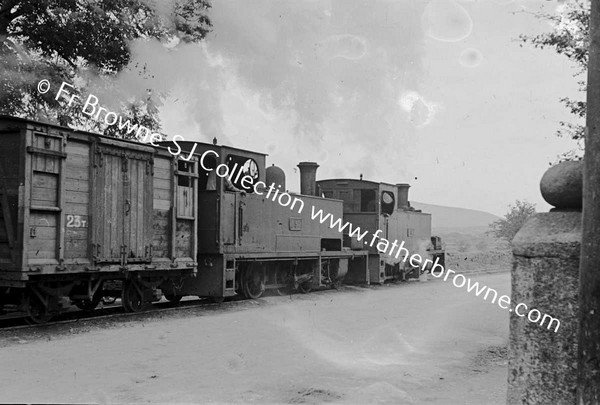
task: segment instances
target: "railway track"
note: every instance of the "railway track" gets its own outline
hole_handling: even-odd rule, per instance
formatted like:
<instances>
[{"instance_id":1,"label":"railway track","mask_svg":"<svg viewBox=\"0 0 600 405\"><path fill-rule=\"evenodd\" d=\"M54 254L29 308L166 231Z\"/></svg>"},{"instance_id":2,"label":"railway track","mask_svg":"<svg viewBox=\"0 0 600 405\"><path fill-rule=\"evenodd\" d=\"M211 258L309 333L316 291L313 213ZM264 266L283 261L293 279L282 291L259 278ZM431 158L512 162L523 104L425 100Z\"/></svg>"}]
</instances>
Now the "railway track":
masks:
<instances>
[{"instance_id":1,"label":"railway track","mask_svg":"<svg viewBox=\"0 0 600 405\"><path fill-rule=\"evenodd\" d=\"M125 312L119 300L111 304L105 305L92 311L81 311L74 306L70 309L54 317L49 322L42 324L28 324L24 316L0 319L0 336L12 333L31 331L42 331L46 333L55 332L75 326L84 328L106 323L114 324L158 318L171 314L177 314L177 316L196 315L202 315L220 311L238 310L259 305L268 305L274 299L306 299L314 294L324 294L335 291L330 289L314 290L310 295L298 292L283 296L273 293L257 299L248 299L241 296L230 297L221 302L215 302L207 298L197 298L187 297L178 302L174 303L164 299L149 305L148 309L137 312ZM364 287L344 286L338 289L343 291L364 289Z\"/></svg>"},{"instance_id":2,"label":"railway track","mask_svg":"<svg viewBox=\"0 0 600 405\"><path fill-rule=\"evenodd\" d=\"M247 299L241 296L230 297L221 302L215 302L208 298L197 298L187 297L178 302L171 302L163 298L158 302L153 303L145 310L138 312L125 312L119 298L113 303L105 304L101 307L91 311L83 311L71 305L69 309L53 318L50 322L42 324L33 324L27 323L25 314L19 313L0 318L0 333L7 331L32 330L36 329L43 330L49 330L56 325L78 325L87 322L110 320L115 322L157 317L170 312L186 311L190 312L195 310L209 312L219 311L252 305L263 305L270 299L281 295L273 292L263 298L255 299ZM471 275L481 275L507 272L506 268L501 270L490 270L472 271L465 273ZM361 290L367 288L378 288L377 284L369 286L363 285L359 287L350 285L336 288L343 291L352 290ZM306 295L298 291L280 298L298 299ZM314 290L311 294L327 293L330 289Z\"/></svg>"},{"instance_id":3,"label":"railway track","mask_svg":"<svg viewBox=\"0 0 600 405\"><path fill-rule=\"evenodd\" d=\"M58 325L76 325L89 322L109 320L116 321L121 321L136 320L160 316L165 313L180 311L191 310L198 308L208 311L212 311L243 303L241 299L234 297L222 303L215 303L208 299L195 299L191 298L183 300L177 303L173 303L166 301L162 301L152 304L146 310L138 312L125 312L118 299L114 304L109 304L91 311L82 311L74 307L55 317L49 322L42 324L29 324L24 316L12 316L0 320L0 332L5 331L34 330L50 330Z\"/></svg>"}]
</instances>

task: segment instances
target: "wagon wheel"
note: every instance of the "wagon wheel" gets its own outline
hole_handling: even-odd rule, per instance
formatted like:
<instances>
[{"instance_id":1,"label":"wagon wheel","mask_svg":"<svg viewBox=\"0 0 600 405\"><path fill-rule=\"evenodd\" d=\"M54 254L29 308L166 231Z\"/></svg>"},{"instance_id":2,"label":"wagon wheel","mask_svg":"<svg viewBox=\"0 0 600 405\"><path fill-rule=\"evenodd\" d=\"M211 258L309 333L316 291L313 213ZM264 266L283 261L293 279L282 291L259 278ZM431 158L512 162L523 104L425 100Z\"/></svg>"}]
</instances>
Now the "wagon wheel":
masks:
<instances>
[{"instance_id":1,"label":"wagon wheel","mask_svg":"<svg viewBox=\"0 0 600 405\"><path fill-rule=\"evenodd\" d=\"M170 302L176 304L174 303L178 303L181 301L182 297L181 295L171 294L165 294L165 298Z\"/></svg>"},{"instance_id":2,"label":"wagon wheel","mask_svg":"<svg viewBox=\"0 0 600 405\"><path fill-rule=\"evenodd\" d=\"M255 299L260 298L265 291L264 274L264 269L262 265L255 263L253 263L245 270L242 282L244 295L248 298Z\"/></svg>"},{"instance_id":3,"label":"wagon wheel","mask_svg":"<svg viewBox=\"0 0 600 405\"><path fill-rule=\"evenodd\" d=\"M33 291L29 291L26 296L24 300L24 304L27 313L26 322L32 325L37 324L42 324L48 322L52 317L47 304L43 302L41 298Z\"/></svg>"},{"instance_id":4,"label":"wagon wheel","mask_svg":"<svg viewBox=\"0 0 600 405\"><path fill-rule=\"evenodd\" d=\"M130 280L124 282L122 293L122 304L126 312L139 312L145 309L147 304L144 300L144 296L143 291L138 284Z\"/></svg>"}]
</instances>

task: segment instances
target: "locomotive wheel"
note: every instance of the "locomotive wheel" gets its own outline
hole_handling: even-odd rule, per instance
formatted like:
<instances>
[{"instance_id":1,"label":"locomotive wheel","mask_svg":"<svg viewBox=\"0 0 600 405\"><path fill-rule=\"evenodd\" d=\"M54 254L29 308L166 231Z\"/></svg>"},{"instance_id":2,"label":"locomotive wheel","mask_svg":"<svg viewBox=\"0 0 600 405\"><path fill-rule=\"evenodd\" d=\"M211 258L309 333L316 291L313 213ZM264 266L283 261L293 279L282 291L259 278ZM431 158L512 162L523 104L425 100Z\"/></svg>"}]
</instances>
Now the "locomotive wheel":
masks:
<instances>
[{"instance_id":1,"label":"locomotive wheel","mask_svg":"<svg viewBox=\"0 0 600 405\"><path fill-rule=\"evenodd\" d=\"M174 303L178 303L181 301L182 297L181 295L169 294L165 294L165 297L169 302Z\"/></svg>"},{"instance_id":2,"label":"locomotive wheel","mask_svg":"<svg viewBox=\"0 0 600 405\"><path fill-rule=\"evenodd\" d=\"M210 297L210 301L213 303L219 304L224 302L225 298L226 297Z\"/></svg>"},{"instance_id":3,"label":"locomotive wheel","mask_svg":"<svg viewBox=\"0 0 600 405\"><path fill-rule=\"evenodd\" d=\"M258 264L254 263L245 270L243 280L243 290L244 294L247 298L256 299L261 297L265 290L263 265Z\"/></svg>"},{"instance_id":4,"label":"locomotive wheel","mask_svg":"<svg viewBox=\"0 0 600 405\"><path fill-rule=\"evenodd\" d=\"M32 325L39 324L43 324L49 321L53 317L49 309L35 293L30 291L25 298L25 302L24 302L27 314L26 321L27 323Z\"/></svg>"},{"instance_id":5,"label":"locomotive wheel","mask_svg":"<svg viewBox=\"0 0 600 405\"><path fill-rule=\"evenodd\" d=\"M143 291L136 283L130 280L126 280L123 285L122 296L122 304L126 312L139 312L145 309L147 304L144 300Z\"/></svg>"},{"instance_id":6,"label":"locomotive wheel","mask_svg":"<svg viewBox=\"0 0 600 405\"><path fill-rule=\"evenodd\" d=\"M290 295L291 293L290 278L288 272L281 271L277 271L275 275L275 283L278 284L286 284L286 286L285 287L277 288L276 291L278 295L283 296Z\"/></svg>"}]
</instances>

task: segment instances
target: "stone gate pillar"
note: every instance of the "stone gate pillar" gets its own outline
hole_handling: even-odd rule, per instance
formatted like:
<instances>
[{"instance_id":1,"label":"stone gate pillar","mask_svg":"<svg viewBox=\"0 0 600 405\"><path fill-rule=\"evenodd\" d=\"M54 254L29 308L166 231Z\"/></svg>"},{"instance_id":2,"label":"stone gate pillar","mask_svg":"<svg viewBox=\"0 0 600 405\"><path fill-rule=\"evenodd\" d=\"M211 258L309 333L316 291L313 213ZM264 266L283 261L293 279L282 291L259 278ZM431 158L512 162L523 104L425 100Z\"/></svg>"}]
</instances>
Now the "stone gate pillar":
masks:
<instances>
[{"instance_id":1,"label":"stone gate pillar","mask_svg":"<svg viewBox=\"0 0 600 405\"><path fill-rule=\"evenodd\" d=\"M581 218L582 190L582 162L562 162L551 168L544 174L540 186L544 199L556 208L547 213L538 213L531 217L513 239L513 266L511 275L512 285L508 374L508 404L576 404L577 363L578 293L579 265L582 229ZM529 321L527 313L536 308L542 315L547 314L561 321L557 333L554 324L550 330L544 325ZM513 309L520 303L527 305L527 310L519 309L525 316L518 316ZM533 313L530 318L535 319L538 313Z\"/></svg>"}]
</instances>

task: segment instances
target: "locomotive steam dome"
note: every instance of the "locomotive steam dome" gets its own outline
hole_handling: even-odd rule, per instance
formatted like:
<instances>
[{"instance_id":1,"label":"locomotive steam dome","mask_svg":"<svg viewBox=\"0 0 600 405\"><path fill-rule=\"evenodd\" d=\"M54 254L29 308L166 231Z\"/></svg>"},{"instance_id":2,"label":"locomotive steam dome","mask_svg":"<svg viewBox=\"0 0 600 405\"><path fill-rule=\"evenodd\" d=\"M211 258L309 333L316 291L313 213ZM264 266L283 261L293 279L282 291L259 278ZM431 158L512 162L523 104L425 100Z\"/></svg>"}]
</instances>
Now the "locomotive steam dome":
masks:
<instances>
[{"instance_id":1,"label":"locomotive steam dome","mask_svg":"<svg viewBox=\"0 0 600 405\"><path fill-rule=\"evenodd\" d=\"M267 167L266 172L266 183L269 187L272 183L278 188L285 191L286 183L285 172L279 167L274 165Z\"/></svg>"}]
</instances>

